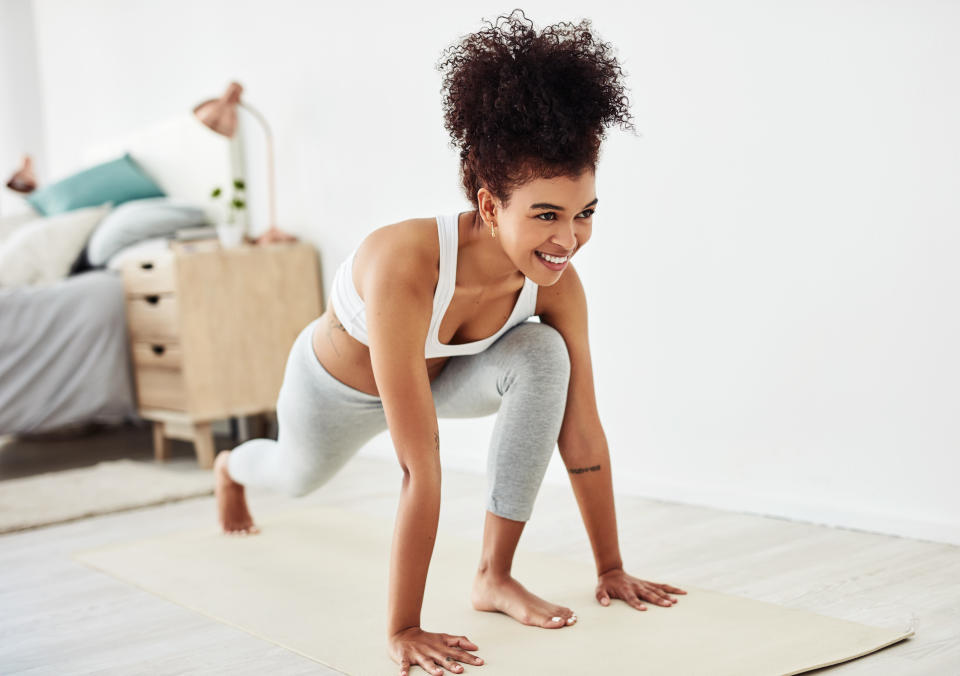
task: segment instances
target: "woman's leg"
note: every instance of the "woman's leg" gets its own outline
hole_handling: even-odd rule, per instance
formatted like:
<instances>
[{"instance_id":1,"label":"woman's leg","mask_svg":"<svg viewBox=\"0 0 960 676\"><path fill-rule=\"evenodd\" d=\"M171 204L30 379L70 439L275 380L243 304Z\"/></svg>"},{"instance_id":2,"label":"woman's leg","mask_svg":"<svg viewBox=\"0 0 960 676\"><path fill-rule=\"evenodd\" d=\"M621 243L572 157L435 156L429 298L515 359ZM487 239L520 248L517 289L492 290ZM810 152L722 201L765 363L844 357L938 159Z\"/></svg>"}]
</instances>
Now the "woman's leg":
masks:
<instances>
[{"instance_id":1,"label":"woman's leg","mask_svg":"<svg viewBox=\"0 0 960 676\"><path fill-rule=\"evenodd\" d=\"M531 516L535 499L558 438L566 403L570 366L569 357L563 337L551 326L535 322L524 322L510 329L484 352L452 358L431 385L439 418L479 417L497 413L487 459L488 486L487 509L499 517L526 522Z\"/></svg>"},{"instance_id":2,"label":"woman's leg","mask_svg":"<svg viewBox=\"0 0 960 676\"><path fill-rule=\"evenodd\" d=\"M387 428L380 397L358 391L337 380L327 372L316 358L311 341L314 320L299 334L289 354L277 403L278 439L250 439L226 453L221 470L242 492L243 486L256 486L292 496L303 496L322 486L371 438ZM234 498L232 508L238 512L242 523L242 511L236 503L245 501Z\"/></svg>"},{"instance_id":3,"label":"woman's leg","mask_svg":"<svg viewBox=\"0 0 960 676\"><path fill-rule=\"evenodd\" d=\"M498 413L488 453L487 510L481 559L471 596L475 609L503 612L528 625L556 628L572 624L577 620L572 610L549 602L531 593L510 575L513 557L525 523L531 516L533 505L558 437L566 403L570 364L565 342L559 332L547 325L535 322L524 322L508 331L489 348L480 354L452 358L432 385L438 416L447 418L476 417Z\"/></svg>"}]
</instances>

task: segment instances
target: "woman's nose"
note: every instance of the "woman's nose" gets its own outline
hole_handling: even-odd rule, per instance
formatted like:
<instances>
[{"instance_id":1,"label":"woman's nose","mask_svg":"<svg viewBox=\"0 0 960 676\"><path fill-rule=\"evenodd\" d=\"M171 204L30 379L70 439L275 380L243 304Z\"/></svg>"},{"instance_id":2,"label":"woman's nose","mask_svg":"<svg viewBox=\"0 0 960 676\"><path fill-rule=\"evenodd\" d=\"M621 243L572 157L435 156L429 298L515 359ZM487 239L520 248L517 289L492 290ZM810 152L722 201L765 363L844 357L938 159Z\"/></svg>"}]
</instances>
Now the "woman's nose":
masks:
<instances>
[{"instance_id":1,"label":"woman's nose","mask_svg":"<svg viewBox=\"0 0 960 676\"><path fill-rule=\"evenodd\" d=\"M572 250L577 244L574 227L571 223L570 225L560 227L551 240L559 247L561 247L568 251Z\"/></svg>"}]
</instances>

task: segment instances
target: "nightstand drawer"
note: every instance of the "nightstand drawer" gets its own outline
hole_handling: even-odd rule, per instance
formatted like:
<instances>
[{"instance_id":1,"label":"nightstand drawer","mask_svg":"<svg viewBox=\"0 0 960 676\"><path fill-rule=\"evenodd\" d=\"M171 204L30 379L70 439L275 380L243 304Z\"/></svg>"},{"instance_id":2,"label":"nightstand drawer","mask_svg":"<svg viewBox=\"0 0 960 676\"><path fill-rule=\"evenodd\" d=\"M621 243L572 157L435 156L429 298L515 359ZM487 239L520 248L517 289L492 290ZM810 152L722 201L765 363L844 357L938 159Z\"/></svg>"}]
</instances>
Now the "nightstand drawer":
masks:
<instances>
[{"instance_id":1,"label":"nightstand drawer","mask_svg":"<svg viewBox=\"0 0 960 676\"><path fill-rule=\"evenodd\" d=\"M134 341L147 341L164 338L177 338L179 334L176 296L169 294L157 294L144 296L132 296L127 299L127 315L130 334Z\"/></svg>"},{"instance_id":2,"label":"nightstand drawer","mask_svg":"<svg viewBox=\"0 0 960 676\"><path fill-rule=\"evenodd\" d=\"M165 253L153 253L124 262L122 270L126 295L171 293L175 292L174 257L170 251Z\"/></svg>"},{"instance_id":3,"label":"nightstand drawer","mask_svg":"<svg viewBox=\"0 0 960 676\"><path fill-rule=\"evenodd\" d=\"M186 389L182 370L176 369L144 367L135 369L138 404L140 408L156 408L179 411L187 411Z\"/></svg>"},{"instance_id":4,"label":"nightstand drawer","mask_svg":"<svg viewBox=\"0 0 960 676\"><path fill-rule=\"evenodd\" d=\"M136 369L145 368L181 369L182 364L182 355L179 343L167 341L134 341L132 345L133 361Z\"/></svg>"}]
</instances>

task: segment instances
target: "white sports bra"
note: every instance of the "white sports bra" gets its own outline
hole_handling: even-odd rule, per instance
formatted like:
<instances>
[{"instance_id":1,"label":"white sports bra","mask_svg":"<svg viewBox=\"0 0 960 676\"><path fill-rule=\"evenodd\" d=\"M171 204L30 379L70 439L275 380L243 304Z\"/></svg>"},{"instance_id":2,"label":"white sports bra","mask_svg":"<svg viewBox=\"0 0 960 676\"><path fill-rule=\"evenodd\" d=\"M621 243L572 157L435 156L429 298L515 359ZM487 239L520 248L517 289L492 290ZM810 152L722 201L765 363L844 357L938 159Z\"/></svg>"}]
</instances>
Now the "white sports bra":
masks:
<instances>
[{"instance_id":1,"label":"white sports bra","mask_svg":"<svg viewBox=\"0 0 960 676\"><path fill-rule=\"evenodd\" d=\"M534 315L538 288L536 283L526 278L517 302L508 320L496 333L483 340L454 345L439 343L438 334L442 319L454 295L459 232L458 227L459 214L437 216L439 243L439 277L433 303L433 313L425 344L425 358L445 357L480 353L487 348L509 329ZM337 316L348 333L363 344L369 345L364 302L360 297L353 283L352 268L357 248L338 267L334 277L330 301Z\"/></svg>"}]
</instances>

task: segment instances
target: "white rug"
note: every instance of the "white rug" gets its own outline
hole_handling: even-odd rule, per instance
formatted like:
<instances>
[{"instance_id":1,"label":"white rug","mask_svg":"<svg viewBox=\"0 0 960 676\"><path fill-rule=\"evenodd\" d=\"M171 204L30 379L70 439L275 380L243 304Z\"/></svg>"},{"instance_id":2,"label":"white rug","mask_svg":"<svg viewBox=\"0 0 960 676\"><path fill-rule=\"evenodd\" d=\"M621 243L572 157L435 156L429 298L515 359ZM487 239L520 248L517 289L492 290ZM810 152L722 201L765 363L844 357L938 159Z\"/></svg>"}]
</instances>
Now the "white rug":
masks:
<instances>
[{"instance_id":1,"label":"white rug","mask_svg":"<svg viewBox=\"0 0 960 676\"><path fill-rule=\"evenodd\" d=\"M616 674L665 674L689 676L761 676L790 675L857 658L871 660L869 653L914 635L909 628L877 627L700 588L670 576L670 582L688 591L669 609L647 603L648 611L637 611L618 600L603 608L592 595L596 579L593 565L518 549L512 570L516 578L535 594L573 609L579 617L576 625L553 630L524 626L503 614L473 611L468 598L481 543L439 531L425 589L422 618L426 630L465 635L480 647L474 652L486 661L483 666L466 665L462 673L482 676ZM215 525L72 554L73 558L155 594L353 676L375 676L400 673L385 651L387 580L393 522L339 509L315 506L259 519L262 534L240 538L221 535ZM426 673L418 666L411 668L411 676Z\"/></svg>"},{"instance_id":2,"label":"white rug","mask_svg":"<svg viewBox=\"0 0 960 676\"><path fill-rule=\"evenodd\" d=\"M48 473L0 482L0 534L75 520L97 515L122 511L195 497L213 495L213 471L199 468L194 461L160 463L124 459L102 462L94 466Z\"/></svg>"}]
</instances>

